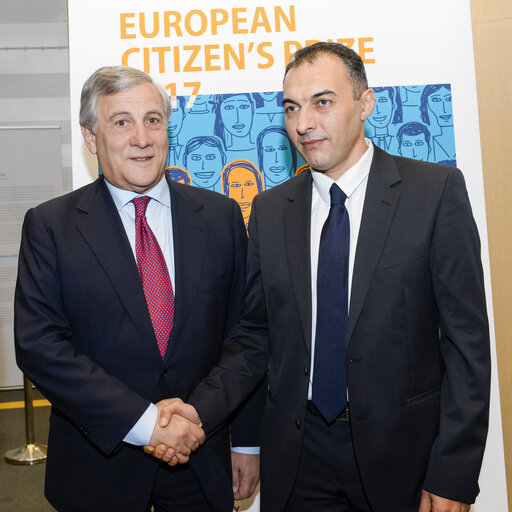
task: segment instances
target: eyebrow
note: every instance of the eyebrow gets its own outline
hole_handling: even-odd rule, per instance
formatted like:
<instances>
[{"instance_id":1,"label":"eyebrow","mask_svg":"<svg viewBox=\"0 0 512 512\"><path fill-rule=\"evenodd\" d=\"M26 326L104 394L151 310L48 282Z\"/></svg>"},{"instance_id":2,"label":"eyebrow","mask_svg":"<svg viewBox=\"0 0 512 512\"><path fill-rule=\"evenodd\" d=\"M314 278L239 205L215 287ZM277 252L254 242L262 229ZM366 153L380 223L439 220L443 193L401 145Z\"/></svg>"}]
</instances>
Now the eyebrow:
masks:
<instances>
[{"instance_id":1,"label":"eyebrow","mask_svg":"<svg viewBox=\"0 0 512 512\"><path fill-rule=\"evenodd\" d=\"M331 90L324 90L319 92L312 95L311 98L313 100L325 95L332 95L336 96L335 92ZM282 103L283 107L286 103L289 103L297 105L298 103L295 101L289 98L283 98Z\"/></svg>"}]
</instances>

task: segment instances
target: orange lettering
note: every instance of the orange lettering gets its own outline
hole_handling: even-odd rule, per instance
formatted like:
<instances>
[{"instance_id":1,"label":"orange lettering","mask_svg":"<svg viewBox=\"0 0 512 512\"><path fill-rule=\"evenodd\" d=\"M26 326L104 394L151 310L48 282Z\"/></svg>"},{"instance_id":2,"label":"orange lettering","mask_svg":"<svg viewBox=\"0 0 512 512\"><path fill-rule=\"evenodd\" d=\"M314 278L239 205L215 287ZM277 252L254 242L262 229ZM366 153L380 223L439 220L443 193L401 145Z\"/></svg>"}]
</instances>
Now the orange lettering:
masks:
<instances>
[{"instance_id":1,"label":"orange lettering","mask_svg":"<svg viewBox=\"0 0 512 512\"><path fill-rule=\"evenodd\" d=\"M205 70L210 71L221 70L221 65L213 65L212 62L214 60L219 60L221 55L216 54L212 54L212 50L219 50L220 46L217 44L213 44L211 45L205 45L204 50L205 48Z\"/></svg>"},{"instance_id":2,"label":"orange lettering","mask_svg":"<svg viewBox=\"0 0 512 512\"><path fill-rule=\"evenodd\" d=\"M165 73L165 52L169 52L171 51L171 47L153 47L152 50L154 53L158 53L159 61L159 73Z\"/></svg>"},{"instance_id":3,"label":"orange lettering","mask_svg":"<svg viewBox=\"0 0 512 512\"><path fill-rule=\"evenodd\" d=\"M263 27L267 33L272 31L268 18L265 11L263 7L257 7L255 11L255 15L253 21L250 32L255 33L258 27Z\"/></svg>"},{"instance_id":4,"label":"orange lettering","mask_svg":"<svg viewBox=\"0 0 512 512\"><path fill-rule=\"evenodd\" d=\"M185 18L185 28L188 34L195 36L199 36L204 34L207 28L208 24L207 18L203 11L195 9L188 12ZM192 27L191 18L194 16L199 16L200 22L200 26L198 30L194 30Z\"/></svg>"},{"instance_id":5,"label":"orange lettering","mask_svg":"<svg viewBox=\"0 0 512 512\"><path fill-rule=\"evenodd\" d=\"M153 12L153 32L149 33L146 29L145 22L145 12L139 13L139 17L140 31L142 36L146 38L154 38L158 34L159 30L159 19L158 12Z\"/></svg>"},{"instance_id":6,"label":"orange lettering","mask_svg":"<svg viewBox=\"0 0 512 512\"><path fill-rule=\"evenodd\" d=\"M233 48L230 44L224 44L224 65L226 70L231 70L230 61L230 55L238 69L245 69L245 60L244 47L243 43L239 43L239 52L238 56Z\"/></svg>"},{"instance_id":7,"label":"orange lettering","mask_svg":"<svg viewBox=\"0 0 512 512\"><path fill-rule=\"evenodd\" d=\"M136 38L136 34L132 33L128 34L127 29L135 27L135 23L128 23L128 17L133 18L135 15L135 13L120 13L120 23L121 39L127 39Z\"/></svg>"},{"instance_id":8,"label":"orange lettering","mask_svg":"<svg viewBox=\"0 0 512 512\"><path fill-rule=\"evenodd\" d=\"M264 52L264 48L273 46L271 42L263 42L258 44L257 49L258 54L263 57L266 58L266 63L259 63L257 67L260 69L267 69L271 67L274 63L274 59L273 55L265 51Z\"/></svg>"},{"instance_id":9,"label":"orange lettering","mask_svg":"<svg viewBox=\"0 0 512 512\"><path fill-rule=\"evenodd\" d=\"M133 53L140 53L140 49L138 48L130 48L124 52L122 56L121 63L124 66L129 66L128 61L128 57Z\"/></svg>"},{"instance_id":10,"label":"orange lettering","mask_svg":"<svg viewBox=\"0 0 512 512\"><path fill-rule=\"evenodd\" d=\"M167 11L163 13L164 19L164 33L165 37L170 37L170 29L173 28L177 37L182 37L183 33L179 25L181 21L181 14L177 11ZM175 18L171 22L171 17Z\"/></svg>"},{"instance_id":11,"label":"orange lettering","mask_svg":"<svg viewBox=\"0 0 512 512\"><path fill-rule=\"evenodd\" d=\"M183 69L183 72L187 72L202 71L202 68L199 66L192 66L195 60L201 49L201 45L187 45L182 48L186 51L190 51L193 53L189 57Z\"/></svg>"},{"instance_id":12,"label":"orange lettering","mask_svg":"<svg viewBox=\"0 0 512 512\"><path fill-rule=\"evenodd\" d=\"M217 29L218 26L223 25L228 21L228 12L224 9L211 9L211 13L212 35L217 35L218 32ZM219 19L218 15L222 15Z\"/></svg>"},{"instance_id":13,"label":"orange lettering","mask_svg":"<svg viewBox=\"0 0 512 512\"><path fill-rule=\"evenodd\" d=\"M287 18L282 7L278 6L274 7L275 20L276 28L276 32L281 32L281 19L287 27L289 31L296 31L295 16L295 6L291 5L289 12L289 18Z\"/></svg>"},{"instance_id":14,"label":"orange lettering","mask_svg":"<svg viewBox=\"0 0 512 512\"><path fill-rule=\"evenodd\" d=\"M301 45L298 41L294 41L290 40L291 41L286 41L284 42L284 46L285 66L289 63L291 58L295 52L301 49Z\"/></svg>"},{"instance_id":15,"label":"orange lettering","mask_svg":"<svg viewBox=\"0 0 512 512\"><path fill-rule=\"evenodd\" d=\"M240 23L246 23L248 18L241 18L239 14L247 12L247 8L232 8L232 14L233 34L244 34L248 33L248 29L244 28L240 28Z\"/></svg>"},{"instance_id":16,"label":"orange lettering","mask_svg":"<svg viewBox=\"0 0 512 512\"><path fill-rule=\"evenodd\" d=\"M373 53L374 49L373 47L366 47L366 43L373 42L373 38L371 37L368 37L364 38L359 38L358 43L359 41L359 54L365 64L375 63L375 59L367 57L366 53Z\"/></svg>"}]
</instances>

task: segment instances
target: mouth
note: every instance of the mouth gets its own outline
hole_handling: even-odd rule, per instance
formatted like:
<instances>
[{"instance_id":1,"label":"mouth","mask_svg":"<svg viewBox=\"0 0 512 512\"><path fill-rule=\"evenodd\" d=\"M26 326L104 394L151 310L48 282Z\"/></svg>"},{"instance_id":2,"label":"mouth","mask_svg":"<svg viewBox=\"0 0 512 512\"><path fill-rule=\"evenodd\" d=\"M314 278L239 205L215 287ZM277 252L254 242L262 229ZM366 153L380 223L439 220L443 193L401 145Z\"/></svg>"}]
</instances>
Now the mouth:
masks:
<instances>
[{"instance_id":1,"label":"mouth","mask_svg":"<svg viewBox=\"0 0 512 512\"><path fill-rule=\"evenodd\" d=\"M245 128L245 124L243 123L238 123L240 124L236 124L232 125L233 129L239 131L239 130L243 130Z\"/></svg>"},{"instance_id":2,"label":"mouth","mask_svg":"<svg viewBox=\"0 0 512 512\"><path fill-rule=\"evenodd\" d=\"M386 120L387 116L374 116L376 117L371 118L375 121L379 123L384 122Z\"/></svg>"},{"instance_id":3,"label":"mouth","mask_svg":"<svg viewBox=\"0 0 512 512\"><path fill-rule=\"evenodd\" d=\"M213 170L212 172L200 172L194 173L194 177L195 176L200 179L210 179L214 174Z\"/></svg>"},{"instance_id":4,"label":"mouth","mask_svg":"<svg viewBox=\"0 0 512 512\"><path fill-rule=\"evenodd\" d=\"M452 116L450 115L442 115L438 116L443 120L446 121L450 120Z\"/></svg>"},{"instance_id":5,"label":"mouth","mask_svg":"<svg viewBox=\"0 0 512 512\"><path fill-rule=\"evenodd\" d=\"M147 162L153 159L153 156L141 156L139 157L129 157L129 160L136 162Z\"/></svg>"},{"instance_id":6,"label":"mouth","mask_svg":"<svg viewBox=\"0 0 512 512\"><path fill-rule=\"evenodd\" d=\"M300 142L301 146L306 150L313 150L318 148L324 140L325 139L309 139L301 141Z\"/></svg>"},{"instance_id":7,"label":"mouth","mask_svg":"<svg viewBox=\"0 0 512 512\"><path fill-rule=\"evenodd\" d=\"M248 209L251 205L251 202L240 202L238 203L241 209L244 210Z\"/></svg>"},{"instance_id":8,"label":"mouth","mask_svg":"<svg viewBox=\"0 0 512 512\"><path fill-rule=\"evenodd\" d=\"M275 173L279 173L283 171L285 169L284 166L271 166L269 170Z\"/></svg>"}]
</instances>

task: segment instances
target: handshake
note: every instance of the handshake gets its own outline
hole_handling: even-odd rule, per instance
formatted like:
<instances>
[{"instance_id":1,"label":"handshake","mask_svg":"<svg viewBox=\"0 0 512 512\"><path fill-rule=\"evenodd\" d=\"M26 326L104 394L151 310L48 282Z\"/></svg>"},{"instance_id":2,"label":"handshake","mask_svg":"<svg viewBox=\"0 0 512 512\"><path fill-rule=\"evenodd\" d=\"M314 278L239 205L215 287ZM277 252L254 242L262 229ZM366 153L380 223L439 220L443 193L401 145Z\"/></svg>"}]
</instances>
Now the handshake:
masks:
<instances>
[{"instance_id":1,"label":"handshake","mask_svg":"<svg viewBox=\"0 0 512 512\"><path fill-rule=\"evenodd\" d=\"M205 442L205 436L200 419L194 407L177 398L161 400L156 404L159 410L157 421L149 444L143 448L145 452L172 466L187 463L192 452ZM231 456L233 483L233 493L236 500L248 498L253 494L259 480L259 455L232 451Z\"/></svg>"},{"instance_id":2,"label":"handshake","mask_svg":"<svg viewBox=\"0 0 512 512\"><path fill-rule=\"evenodd\" d=\"M192 452L204 443L205 437L200 418L192 405L186 404L178 398L161 400L156 405L159 411L157 420L150 440L150 444L144 447L144 451L165 462L171 466L187 463Z\"/></svg>"}]
</instances>

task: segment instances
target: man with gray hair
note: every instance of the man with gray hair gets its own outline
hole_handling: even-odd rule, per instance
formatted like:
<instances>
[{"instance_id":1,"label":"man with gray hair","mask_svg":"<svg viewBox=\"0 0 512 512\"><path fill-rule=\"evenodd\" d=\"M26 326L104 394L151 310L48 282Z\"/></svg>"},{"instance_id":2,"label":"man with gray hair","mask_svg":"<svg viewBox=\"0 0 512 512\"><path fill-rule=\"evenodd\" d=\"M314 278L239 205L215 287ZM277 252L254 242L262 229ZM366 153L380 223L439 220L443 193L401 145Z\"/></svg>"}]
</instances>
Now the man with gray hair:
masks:
<instances>
[{"instance_id":1,"label":"man with gray hair","mask_svg":"<svg viewBox=\"0 0 512 512\"><path fill-rule=\"evenodd\" d=\"M198 452L191 454L205 439L195 410L181 403L215 364L225 336L236 322L241 306L247 238L241 212L236 202L218 194L165 180L164 171L168 150L167 124L172 111L169 96L149 75L129 67L105 67L96 71L85 83L81 96L80 123L86 147L96 156L103 174L93 183L28 211L24 222L15 299L15 339L18 365L52 403L45 494L57 511L150 511L226 512L233 507L233 488L238 499L252 494L258 478L258 455L233 453L235 479L231 481L229 426L223 423ZM259 445L259 410L257 402L241 410L231 428L232 445L241 447ZM168 467L145 454L141 446L160 443L176 446L182 466ZM167 428L161 428L157 419L162 406L172 403L183 416L174 415Z\"/></svg>"}]
</instances>

